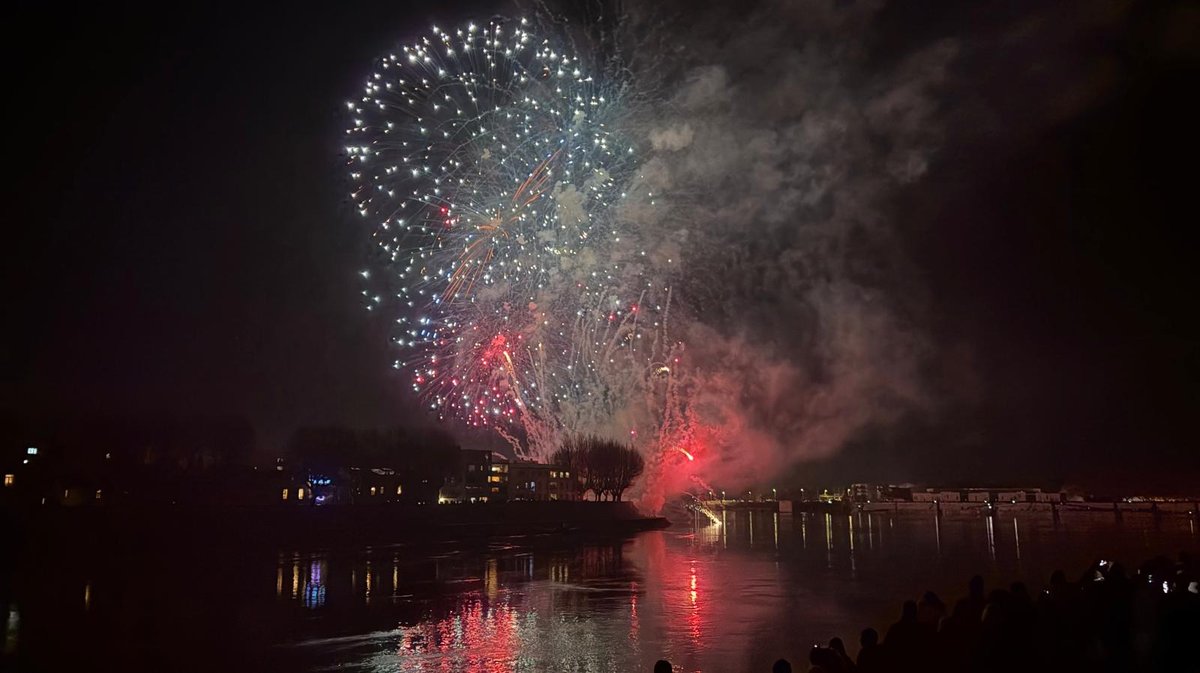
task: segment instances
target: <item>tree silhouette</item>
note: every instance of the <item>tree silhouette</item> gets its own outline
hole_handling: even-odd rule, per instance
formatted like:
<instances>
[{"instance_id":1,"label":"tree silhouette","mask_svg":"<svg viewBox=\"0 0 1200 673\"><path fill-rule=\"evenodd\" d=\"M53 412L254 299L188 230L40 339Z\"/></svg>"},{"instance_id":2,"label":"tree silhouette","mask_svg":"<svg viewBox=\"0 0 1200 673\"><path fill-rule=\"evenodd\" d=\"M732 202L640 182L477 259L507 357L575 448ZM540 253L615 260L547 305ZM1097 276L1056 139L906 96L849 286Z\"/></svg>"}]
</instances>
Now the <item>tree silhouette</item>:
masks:
<instances>
[{"instance_id":1,"label":"tree silhouette","mask_svg":"<svg viewBox=\"0 0 1200 673\"><path fill-rule=\"evenodd\" d=\"M593 435L570 435L551 457L551 462L569 469L578 481L582 494L591 491L597 500L607 499L617 501L621 499L624 492L644 470L644 459L635 449L627 445Z\"/></svg>"}]
</instances>

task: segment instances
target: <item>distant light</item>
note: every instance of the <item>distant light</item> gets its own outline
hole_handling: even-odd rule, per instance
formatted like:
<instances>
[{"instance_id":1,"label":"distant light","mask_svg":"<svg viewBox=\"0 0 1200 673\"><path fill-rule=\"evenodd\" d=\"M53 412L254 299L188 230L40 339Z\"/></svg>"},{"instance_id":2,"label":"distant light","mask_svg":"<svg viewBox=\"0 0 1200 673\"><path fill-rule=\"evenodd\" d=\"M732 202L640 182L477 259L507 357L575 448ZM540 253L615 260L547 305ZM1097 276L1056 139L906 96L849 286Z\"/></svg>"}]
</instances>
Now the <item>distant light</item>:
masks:
<instances>
[{"instance_id":1,"label":"distant light","mask_svg":"<svg viewBox=\"0 0 1200 673\"><path fill-rule=\"evenodd\" d=\"M34 447L28 447L27 450L27 455L38 455L38 448Z\"/></svg>"}]
</instances>

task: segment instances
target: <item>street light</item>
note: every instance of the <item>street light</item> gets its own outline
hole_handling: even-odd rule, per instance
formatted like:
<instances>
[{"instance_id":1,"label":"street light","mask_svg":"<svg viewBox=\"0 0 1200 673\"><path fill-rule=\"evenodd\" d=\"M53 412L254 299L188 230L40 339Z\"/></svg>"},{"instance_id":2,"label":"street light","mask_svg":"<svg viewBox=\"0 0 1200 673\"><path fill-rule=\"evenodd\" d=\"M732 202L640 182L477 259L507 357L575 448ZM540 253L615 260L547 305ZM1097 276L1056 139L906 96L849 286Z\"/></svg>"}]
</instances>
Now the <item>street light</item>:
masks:
<instances>
[{"instance_id":1,"label":"street light","mask_svg":"<svg viewBox=\"0 0 1200 673\"><path fill-rule=\"evenodd\" d=\"M777 490L774 488L772 488L773 499L777 501L778 499L777 494Z\"/></svg>"}]
</instances>

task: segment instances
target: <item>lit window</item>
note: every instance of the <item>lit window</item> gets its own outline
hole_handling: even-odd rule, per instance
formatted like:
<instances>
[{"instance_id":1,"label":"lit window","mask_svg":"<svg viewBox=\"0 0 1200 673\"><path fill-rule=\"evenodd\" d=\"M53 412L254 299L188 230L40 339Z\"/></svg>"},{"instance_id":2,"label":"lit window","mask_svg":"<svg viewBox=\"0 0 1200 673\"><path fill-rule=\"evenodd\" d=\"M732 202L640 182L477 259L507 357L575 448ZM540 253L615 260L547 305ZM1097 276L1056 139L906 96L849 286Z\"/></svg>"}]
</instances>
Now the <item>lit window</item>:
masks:
<instances>
[{"instance_id":1,"label":"lit window","mask_svg":"<svg viewBox=\"0 0 1200 673\"><path fill-rule=\"evenodd\" d=\"M27 455L38 455L38 448L34 447L28 447L27 450Z\"/></svg>"},{"instance_id":2,"label":"lit window","mask_svg":"<svg viewBox=\"0 0 1200 673\"><path fill-rule=\"evenodd\" d=\"M303 488L298 488L297 491L297 499L302 501L305 497L305 489Z\"/></svg>"},{"instance_id":3,"label":"lit window","mask_svg":"<svg viewBox=\"0 0 1200 673\"><path fill-rule=\"evenodd\" d=\"M4 479L4 486L13 486L15 479L15 474L5 474Z\"/></svg>"},{"instance_id":4,"label":"lit window","mask_svg":"<svg viewBox=\"0 0 1200 673\"><path fill-rule=\"evenodd\" d=\"M396 495L402 495L402 487L401 485L397 485L396 490Z\"/></svg>"},{"instance_id":5,"label":"lit window","mask_svg":"<svg viewBox=\"0 0 1200 673\"><path fill-rule=\"evenodd\" d=\"M102 491L101 489L97 489L95 493L95 499L98 500L102 500Z\"/></svg>"},{"instance_id":6,"label":"lit window","mask_svg":"<svg viewBox=\"0 0 1200 673\"><path fill-rule=\"evenodd\" d=\"M373 496L377 495L377 488L373 486L371 487L370 488L370 495Z\"/></svg>"},{"instance_id":7,"label":"lit window","mask_svg":"<svg viewBox=\"0 0 1200 673\"><path fill-rule=\"evenodd\" d=\"M282 490L282 495L281 499L283 500L287 500L289 495L289 489L285 488L283 489Z\"/></svg>"}]
</instances>

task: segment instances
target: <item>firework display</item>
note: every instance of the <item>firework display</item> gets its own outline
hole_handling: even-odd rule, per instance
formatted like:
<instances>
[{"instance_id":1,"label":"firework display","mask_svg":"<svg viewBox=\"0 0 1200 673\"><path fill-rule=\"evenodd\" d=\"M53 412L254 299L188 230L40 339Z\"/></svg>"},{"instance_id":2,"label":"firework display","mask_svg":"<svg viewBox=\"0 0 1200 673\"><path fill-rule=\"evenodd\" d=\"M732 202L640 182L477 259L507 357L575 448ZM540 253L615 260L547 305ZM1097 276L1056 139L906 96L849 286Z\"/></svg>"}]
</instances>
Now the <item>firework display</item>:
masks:
<instances>
[{"instance_id":1,"label":"firework display","mask_svg":"<svg viewBox=\"0 0 1200 673\"><path fill-rule=\"evenodd\" d=\"M654 198L637 187L638 149L623 129L622 89L588 73L582 58L530 32L526 20L439 30L378 60L360 97L348 102L347 153L354 207L370 224L380 264L362 273L374 287L364 293L368 308L396 317L397 368L409 374L416 392L440 417L455 416L471 425L495 428L521 456L546 458L566 433L624 434L626 438L678 432L678 413L671 411L680 346L668 337L671 292L667 275L643 249L638 230L620 218L620 203Z\"/></svg>"}]
</instances>

